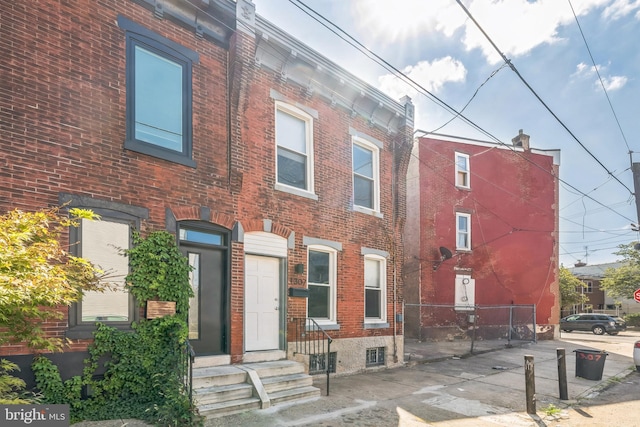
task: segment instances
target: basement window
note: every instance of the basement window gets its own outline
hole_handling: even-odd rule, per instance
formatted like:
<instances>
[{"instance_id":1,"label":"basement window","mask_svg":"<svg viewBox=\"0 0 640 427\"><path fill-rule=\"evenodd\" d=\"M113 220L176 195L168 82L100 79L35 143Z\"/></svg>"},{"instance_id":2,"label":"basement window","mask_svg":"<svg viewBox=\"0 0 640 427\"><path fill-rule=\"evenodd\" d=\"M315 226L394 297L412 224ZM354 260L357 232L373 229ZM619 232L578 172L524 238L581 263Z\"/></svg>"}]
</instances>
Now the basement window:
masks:
<instances>
[{"instance_id":1,"label":"basement window","mask_svg":"<svg viewBox=\"0 0 640 427\"><path fill-rule=\"evenodd\" d=\"M327 361L327 353L322 353L320 354L311 354L309 360L309 374L311 375L315 374L326 373L327 369L326 365ZM329 373L336 373L336 368L337 352L330 352L329 355Z\"/></svg>"},{"instance_id":2,"label":"basement window","mask_svg":"<svg viewBox=\"0 0 640 427\"><path fill-rule=\"evenodd\" d=\"M366 367L381 366L385 366L385 347L377 347L375 348L370 348L366 350Z\"/></svg>"}]
</instances>

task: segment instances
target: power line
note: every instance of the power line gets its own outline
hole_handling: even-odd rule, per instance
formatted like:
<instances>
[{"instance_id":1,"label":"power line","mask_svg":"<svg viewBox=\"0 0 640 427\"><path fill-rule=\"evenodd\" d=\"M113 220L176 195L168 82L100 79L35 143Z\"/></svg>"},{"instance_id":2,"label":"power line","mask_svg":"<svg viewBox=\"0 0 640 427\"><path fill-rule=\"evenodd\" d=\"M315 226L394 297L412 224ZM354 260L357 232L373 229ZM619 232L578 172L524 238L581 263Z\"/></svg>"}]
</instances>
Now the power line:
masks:
<instances>
[{"instance_id":1,"label":"power line","mask_svg":"<svg viewBox=\"0 0 640 427\"><path fill-rule=\"evenodd\" d=\"M490 43L503 60L512 70L536 98L554 118L585 151L612 177L624 187L631 195L635 194L621 181L592 153L584 145L552 110L529 84L524 78L513 64L497 46L471 14L466 7L462 4L461 0L456 0L456 1L480 31Z\"/></svg>"},{"instance_id":2,"label":"power line","mask_svg":"<svg viewBox=\"0 0 640 427\"><path fill-rule=\"evenodd\" d=\"M420 84L408 76L365 46L340 27L300 0L289 0L289 2L343 40L385 68L401 78L412 87L425 95L437 104L459 117L472 127L490 138L496 142L509 148L515 152L513 148L501 141L496 137L469 119L460 112L456 110ZM635 221L608 207L567 182L558 177L555 177L561 182L578 192L594 202L631 222ZM513 65L503 56L506 63L513 69ZM600 161L596 159L609 174L612 175L608 170ZM613 177L624 186L624 185L617 177ZM538 167L535 163L531 163Z\"/></svg>"},{"instance_id":3,"label":"power line","mask_svg":"<svg viewBox=\"0 0 640 427\"><path fill-rule=\"evenodd\" d=\"M289 2L337 36L395 75L399 77L406 83L417 91L424 95L433 102L460 118L479 132L494 140L499 142L499 139L488 132L462 114L423 86L368 48L336 24L300 0L289 0Z\"/></svg>"},{"instance_id":4,"label":"power line","mask_svg":"<svg viewBox=\"0 0 640 427\"><path fill-rule=\"evenodd\" d=\"M571 0L568 0L571 9L583 40L592 62L593 66L608 102L610 108L612 112L616 122L619 130L629 153L632 153L627 140L617 116L601 76L590 49L583 31L571 2Z\"/></svg>"},{"instance_id":5,"label":"power line","mask_svg":"<svg viewBox=\"0 0 640 427\"><path fill-rule=\"evenodd\" d=\"M455 115L452 119L445 123L445 125L456 118L460 118L475 129L484 134L498 143L512 149L512 151L517 152L510 147L463 115L462 113L475 97L479 90L487 81L508 64L517 74L524 81L512 64L502 55L506 62L502 66L493 72L480 87L478 87L473 95L466 104L461 111L457 111L452 107L415 81L363 45L350 35L335 24L299 0L298 3L324 20L325 22L321 21L293 1L289 0L293 5L297 7L303 12L322 25L337 36L363 53L369 58L402 79L407 84L415 89L420 93L426 95L428 99ZM577 193L582 194L587 198L631 222L633 221L618 212L603 204L558 177L555 177L561 182L576 191ZM324 23L327 22L331 25L339 30L344 36L338 33ZM201 11L215 19L216 18L207 12L200 9ZM567 129L572 136L577 140L577 138ZM605 168L611 177L612 174ZM594 230L594 232L599 232L599 230ZM531 87L527 85L532 92ZM614 176L618 182L621 182ZM351 41L344 37L348 37ZM496 49L498 48L494 45ZM566 220L565 218L560 218Z\"/></svg>"}]
</instances>

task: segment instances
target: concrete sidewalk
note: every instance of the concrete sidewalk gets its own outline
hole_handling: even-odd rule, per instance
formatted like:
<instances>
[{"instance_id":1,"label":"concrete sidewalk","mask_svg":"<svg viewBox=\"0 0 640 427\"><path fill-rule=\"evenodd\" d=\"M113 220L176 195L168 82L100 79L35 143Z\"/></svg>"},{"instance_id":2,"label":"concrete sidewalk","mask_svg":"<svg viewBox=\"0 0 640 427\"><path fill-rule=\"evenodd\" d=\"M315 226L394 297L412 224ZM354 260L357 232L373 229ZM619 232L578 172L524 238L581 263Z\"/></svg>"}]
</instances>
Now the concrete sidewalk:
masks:
<instances>
[{"instance_id":1,"label":"concrete sidewalk","mask_svg":"<svg viewBox=\"0 0 640 427\"><path fill-rule=\"evenodd\" d=\"M509 348L498 343L485 343L487 349L477 348L478 353L467 357L454 348L458 343L427 343L407 342L405 350L408 363L401 368L372 371L354 375L330 378L330 395L326 396L326 377L316 377L315 385L323 390L323 397L289 405L279 405L268 409L207 419L204 426L397 426L403 413L403 425L462 426L537 426L553 424L553 419L545 417L544 409L552 405L561 409L585 399L594 399L600 390L632 373L632 355L609 353L606 358L602 379L598 381L575 377L576 349L600 349L572 342L555 340L524 344L520 343ZM526 414L524 363L525 354L534 356L536 404L539 417ZM556 348L565 348L569 401L559 401L558 373ZM121 427L125 422L128 427L138 427L146 424L130 420L107 421L78 423L77 427ZM593 419L583 425L608 425L605 419L599 424Z\"/></svg>"}]
</instances>

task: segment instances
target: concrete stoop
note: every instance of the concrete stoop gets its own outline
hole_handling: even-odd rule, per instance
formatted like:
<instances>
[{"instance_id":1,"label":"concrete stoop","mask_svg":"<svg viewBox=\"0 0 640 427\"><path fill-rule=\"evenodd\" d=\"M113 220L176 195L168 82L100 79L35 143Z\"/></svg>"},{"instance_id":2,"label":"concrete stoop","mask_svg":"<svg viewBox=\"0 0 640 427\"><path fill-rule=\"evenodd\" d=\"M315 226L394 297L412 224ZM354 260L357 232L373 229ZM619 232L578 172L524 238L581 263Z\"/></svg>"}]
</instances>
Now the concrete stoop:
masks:
<instances>
[{"instance_id":1,"label":"concrete stoop","mask_svg":"<svg viewBox=\"0 0 640 427\"><path fill-rule=\"evenodd\" d=\"M305 366L299 362L288 360L273 361L252 363L241 365L209 366L198 366L193 369L193 391L194 399L201 415L208 417L216 417L256 409L265 409L273 405L280 403L306 399L320 396L320 389L312 385L313 381L312 377L305 372Z\"/></svg>"}]
</instances>

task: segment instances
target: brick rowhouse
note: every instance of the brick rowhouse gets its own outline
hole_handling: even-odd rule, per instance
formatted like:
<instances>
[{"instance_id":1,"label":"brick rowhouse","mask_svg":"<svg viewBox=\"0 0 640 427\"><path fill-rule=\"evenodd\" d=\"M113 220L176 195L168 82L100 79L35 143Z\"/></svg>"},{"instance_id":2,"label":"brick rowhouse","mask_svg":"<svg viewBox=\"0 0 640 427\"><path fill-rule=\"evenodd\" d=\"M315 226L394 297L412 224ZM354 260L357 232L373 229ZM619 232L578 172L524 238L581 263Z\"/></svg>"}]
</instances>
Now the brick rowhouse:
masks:
<instances>
[{"instance_id":1,"label":"brick rowhouse","mask_svg":"<svg viewBox=\"0 0 640 427\"><path fill-rule=\"evenodd\" d=\"M409 98L394 101L255 14L253 2L215 0L210 2L126 0L108 2L44 0L37 5L2 3L0 34L0 128L3 134L0 149L0 210L35 210L63 204L93 209L118 231L125 224L143 233L163 229L174 233L184 254L195 253L197 245L189 236L201 234L221 240L202 250L201 257L213 257L211 273L219 293L197 315L213 317L216 333L195 323L193 341L200 345L210 338L216 345L195 347L199 355L218 357L230 364L267 358L291 358L292 319L308 317L308 298L289 295L289 288L308 289L309 251L331 252L335 281L330 283L330 316L323 323L334 340L338 373L365 369L367 349L383 349L381 367L402 364L402 235L406 207L404 178L409 160L414 110ZM133 99L134 81L142 88L146 80L137 80L131 58L147 50L185 67L183 87L190 87L189 93L182 93L185 119L182 152L137 137L138 123L133 121ZM309 152L305 153L308 178L303 191L282 183L278 170L277 110L307 120ZM278 265L274 345L253 341L247 311L252 302L246 293L249 260L258 264L257 280L262 280L261 267ZM68 320L45 326L50 333L72 339L64 356L52 355L65 377L80 372L95 322L83 312L90 309L88 304L61 308ZM362 208L354 198L354 146L374 154L377 166L372 177L374 207ZM28 375L31 350L17 343L0 347L0 355L13 357ZM365 264L368 259L383 267L382 288L365 293ZM72 229L63 243L82 256L78 238L99 246L88 234ZM124 329L143 313L132 310L119 316L99 316ZM380 307L366 308L367 294L374 297L381 296ZM205 275L201 287L209 286Z\"/></svg>"},{"instance_id":2,"label":"brick rowhouse","mask_svg":"<svg viewBox=\"0 0 640 427\"><path fill-rule=\"evenodd\" d=\"M408 211L405 232L405 299L412 307L407 309L406 336L439 339L461 334L467 339L476 326L468 315L473 305L508 307L494 310L483 310L483 320L497 330L481 337L482 328L477 330L477 338L505 338L503 325L508 323L509 305L535 305L535 323L538 338L553 338L557 332L560 308L558 281L558 196L559 150L543 150L530 148L529 136L520 132L509 145L439 135L429 135L417 138L408 175ZM456 221L458 217L467 218L466 229L470 245L466 247L458 241L461 232ZM447 248L453 257L445 260L439 247ZM446 310L436 305L451 306ZM466 289L470 295L460 294ZM437 311L439 315L433 316L431 311Z\"/></svg>"}]
</instances>

